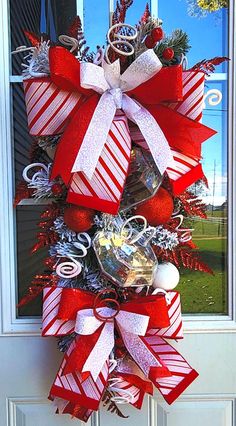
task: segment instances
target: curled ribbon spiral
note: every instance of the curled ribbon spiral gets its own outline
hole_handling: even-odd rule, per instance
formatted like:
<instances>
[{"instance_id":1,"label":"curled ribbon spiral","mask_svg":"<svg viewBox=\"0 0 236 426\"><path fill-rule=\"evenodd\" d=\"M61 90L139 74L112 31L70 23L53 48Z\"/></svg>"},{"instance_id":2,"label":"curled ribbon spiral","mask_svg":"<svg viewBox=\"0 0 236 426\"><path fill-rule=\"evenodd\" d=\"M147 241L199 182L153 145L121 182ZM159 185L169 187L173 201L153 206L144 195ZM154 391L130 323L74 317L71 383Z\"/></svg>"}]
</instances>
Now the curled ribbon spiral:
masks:
<instances>
[{"instance_id":1,"label":"curled ribbon spiral","mask_svg":"<svg viewBox=\"0 0 236 426\"><path fill-rule=\"evenodd\" d=\"M58 265L57 264L56 271L57 275L58 275L62 278L73 278L79 275L82 269L82 266L74 257L68 256L69 259L71 259L71 262L67 261L68 262L63 262Z\"/></svg>"},{"instance_id":2,"label":"curled ribbon spiral","mask_svg":"<svg viewBox=\"0 0 236 426\"><path fill-rule=\"evenodd\" d=\"M133 55L134 51L134 47L133 46L130 42L136 39L138 35L137 29L135 27L128 24L120 23L113 25L109 30L107 34L108 46L105 52L105 56L106 60L109 64L111 63L108 56L108 53L111 47L117 54L125 56L129 56ZM120 29L122 29L127 28L133 31L133 34L129 35L120 33ZM121 49L121 46L125 47L125 46L130 50L126 51ZM112 38L113 35L113 40Z\"/></svg>"},{"instance_id":3,"label":"curled ribbon spiral","mask_svg":"<svg viewBox=\"0 0 236 426\"><path fill-rule=\"evenodd\" d=\"M179 239L180 242L182 243L190 241L192 238L192 233L194 230L194 228L181 228L182 222L183 224L184 216L180 214L176 214L178 215L172 216L172 219L176 219L180 221L179 222L175 229L182 234L180 238Z\"/></svg>"},{"instance_id":4,"label":"curled ribbon spiral","mask_svg":"<svg viewBox=\"0 0 236 426\"><path fill-rule=\"evenodd\" d=\"M57 265L56 270L57 275L58 275L62 278L73 278L79 275L82 269L82 264L76 259L78 258L82 258L86 256L88 250L91 246L91 240L90 236L86 233L82 232L82 233L77 234L77 240L79 241L73 242L74 247L82 252L74 254L76 253L69 252L68 256L67 257L72 261L66 261L61 263ZM65 257L63 256L58 256L61 257Z\"/></svg>"},{"instance_id":5,"label":"curled ribbon spiral","mask_svg":"<svg viewBox=\"0 0 236 426\"><path fill-rule=\"evenodd\" d=\"M49 173L51 165L50 163L47 167L45 164L41 163L32 163L24 168L22 175L24 180L28 183L29 183L33 184L37 182L37 179L41 177L42 168L46 173L46 174L50 174ZM29 178L28 173L28 171L34 168L36 168L40 166L41 170L36 172L32 177L33 178Z\"/></svg>"},{"instance_id":6,"label":"curled ribbon spiral","mask_svg":"<svg viewBox=\"0 0 236 426\"><path fill-rule=\"evenodd\" d=\"M209 89L205 94L203 98L203 107L205 110L206 106L206 100L210 106L216 106L220 104L222 100L223 96L221 91L217 89Z\"/></svg>"},{"instance_id":7,"label":"curled ribbon spiral","mask_svg":"<svg viewBox=\"0 0 236 426\"><path fill-rule=\"evenodd\" d=\"M121 235L125 229L128 224L129 228L129 231L127 236L127 240L129 240L130 244L132 244L136 242L147 233L150 233L145 241L143 245L147 245L149 241L153 238L156 232L156 228L148 225L147 221L145 217L140 215L134 215L125 221L121 229ZM138 219L143 221L143 229L136 235L134 235L134 230L130 224L134 219Z\"/></svg>"},{"instance_id":8,"label":"curled ribbon spiral","mask_svg":"<svg viewBox=\"0 0 236 426\"><path fill-rule=\"evenodd\" d=\"M126 389L123 389L116 386L123 381L122 380L122 379L118 377L113 377L109 379L108 378L109 385L108 387L110 391L116 393L120 393L118 394L120 395L111 397L111 401L118 403L116 404L121 404L132 403L134 399L134 397L131 392ZM111 374L116 367L117 366L117 362L114 358L114 354L111 354L111 357L109 361L109 373Z\"/></svg>"},{"instance_id":9,"label":"curled ribbon spiral","mask_svg":"<svg viewBox=\"0 0 236 426\"><path fill-rule=\"evenodd\" d=\"M70 47L70 51L71 53L77 49L79 45L79 44L78 40L73 37L68 36L68 35L63 34L58 37L58 38L61 43L62 44L67 47Z\"/></svg>"},{"instance_id":10,"label":"curled ribbon spiral","mask_svg":"<svg viewBox=\"0 0 236 426\"><path fill-rule=\"evenodd\" d=\"M109 390L115 393L118 393L119 395L111 397L111 401L113 401L118 404L124 404L133 403L134 399L134 397L131 392L126 389L119 388L117 385L120 383L122 383L122 379L118 377L114 377L109 379L108 378L109 386Z\"/></svg>"}]
</instances>

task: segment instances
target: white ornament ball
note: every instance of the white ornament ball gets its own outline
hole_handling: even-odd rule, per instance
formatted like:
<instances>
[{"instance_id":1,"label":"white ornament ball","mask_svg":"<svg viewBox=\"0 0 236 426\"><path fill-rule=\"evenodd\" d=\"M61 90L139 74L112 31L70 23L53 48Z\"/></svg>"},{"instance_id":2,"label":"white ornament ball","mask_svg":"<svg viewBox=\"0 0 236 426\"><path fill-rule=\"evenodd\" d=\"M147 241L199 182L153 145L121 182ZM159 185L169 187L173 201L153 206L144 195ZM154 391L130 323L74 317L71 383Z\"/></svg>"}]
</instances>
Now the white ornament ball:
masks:
<instances>
[{"instance_id":1,"label":"white ornament ball","mask_svg":"<svg viewBox=\"0 0 236 426\"><path fill-rule=\"evenodd\" d=\"M172 290L177 286L179 282L180 276L179 272L175 265L169 262L163 262L165 263L157 264L155 267L153 273L153 280L152 285L155 289L159 288L168 291L168 290Z\"/></svg>"}]
</instances>

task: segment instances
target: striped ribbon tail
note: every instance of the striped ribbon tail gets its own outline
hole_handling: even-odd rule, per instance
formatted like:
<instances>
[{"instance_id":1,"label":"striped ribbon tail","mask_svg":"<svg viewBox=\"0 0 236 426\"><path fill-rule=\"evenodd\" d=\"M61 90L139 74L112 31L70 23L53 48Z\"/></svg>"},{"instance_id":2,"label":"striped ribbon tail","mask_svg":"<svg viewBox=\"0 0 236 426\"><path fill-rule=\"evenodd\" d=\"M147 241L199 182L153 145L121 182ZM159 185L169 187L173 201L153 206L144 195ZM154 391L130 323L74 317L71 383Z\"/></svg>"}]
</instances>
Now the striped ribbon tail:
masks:
<instances>
[{"instance_id":1,"label":"striped ribbon tail","mask_svg":"<svg viewBox=\"0 0 236 426\"><path fill-rule=\"evenodd\" d=\"M98 410L101 399L108 380L109 371L108 362L105 363L96 380L88 373L86 377L81 377L80 373L76 371L72 373L66 374L63 373L69 357L78 343L76 338L71 344L65 355L50 391L49 399L59 398L77 405L81 407L86 407L86 410Z\"/></svg>"},{"instance_id":2,"label":"striped ribbon tail","mask_svg":"<svg viewBox=\"0 0 236 426\"><path fill-rule=\"evenodd\" d=\"M165 104L170 108L179 113L195 121L201 121L202 117L204 89L204 83L205 77L203 72L197 72L187 71L183 73L183 101L176 103L171 103ZM189 186L204 176L201 164L198 158L196 158L186 155L179 151L171 149L173 159L166 171L171 181L174 194L177 195L181 193ZM137 126L132 126L130 130L132 140L144 149L148 149L146 142Z\"/></svg>"},{"instance_id":3,"label":"striped ribbon tail","mask_svg":"<svg viewBox=\"0 0 236 426\"><path fill-rule=\"evenodd\" d=\"M171 291L173 292L168 292L168 295L170 299L170 304L168 307L168 314L170 321L170 325L166 328L162 328L150 329L147 331L147 335L159 336L170 339L179 339L183 338L183 326L182 322L181 311L180 294L177 292Z\"/></svg>"},{"instance_id":4,"label":"striped ribbon tail","mask_svg":"<svg viewBox=\"0 0 236 426\"><path fill-rule=\"evenodd\" d=\"M75 320L67 320L57 319L60 302L63 288L55 287L45 287L43 293L43 304L42 327L42 336L61 336L71 334L74 330L75 324Z\"/></svg>"},{"instance_id":5,"label":"striped ribbon tail","mask_svg":"<svg viewBox=\"0 0 236 426\"><path fill-rule=\"evenodd\" d=\"M202 117L202 113L204 101L204 89L205 75L203 72L195 71L184 71L183 74L183 101L176 103L169 103L168 107L182 114L195 121L201 122Z\"/></svg>"},{"instance_id":6,"label":"striped ribbon tail","mask_svg":"<svg viewBox=\"0 0 236 426\"><path fill-rule=\"evenodd\" d=\"M147 345L149 345L152 349L158 356L163 363L168 369L172 375L168 377L157 378L156 382L154 383L168 404L172 404L184 391L198 376L198 374L187 362L182 355L178 353L174 347L173 347L162 338L158 336L147 336L143 338Z\"/></svg>"},{"instance_id":7,"label":"striped ribbon tail","mask_svg":"<svg viewBox=\"0 0 236 426\"><path fill-rule=\"evenodd\" d=\"M76 92L70 92L60 89L48 78L44 78L40 79L32 79L24 80L23 84L24 88L29 131L31 135L41 136L61 134L64 130L69 121L82 102L83 100L83 96Z\"/></svg>"},{"instance_id":8,"label":"striped ribbon tail","mask_svg":"<svg viewBox=\"0 0 236 426\"><path fill-rule=\"evenodd\" d=\"M185 71L183 74L183 102L168 104L168 107L183 115L184 115L193 120L199 122L202 120L202 116L204 96L204 90L205 74L201 72ZM176 195L184 191L189 186L204 176L203 170L199 160L190 157L176 151L172 150L173 158L173 163L167 170L168 175L172 183L173 190Z\"/></svg>"},{"instance_id":9,"label":"striped ribbon tail","mask_svg":"<svg viewBox=\"0 0 236 426\"><path fill-rule=\"evenodd\" d=\"M95 170L91 180L88 179L83 172L74 173L68 193L67 201L76 204L92 208L96 205L96 209L115 215L118 211L123 190L128 170L131 153L131 139L126 116L122 112L117 112L112 123L108 136Z\"/></svg>"}]
</instances>

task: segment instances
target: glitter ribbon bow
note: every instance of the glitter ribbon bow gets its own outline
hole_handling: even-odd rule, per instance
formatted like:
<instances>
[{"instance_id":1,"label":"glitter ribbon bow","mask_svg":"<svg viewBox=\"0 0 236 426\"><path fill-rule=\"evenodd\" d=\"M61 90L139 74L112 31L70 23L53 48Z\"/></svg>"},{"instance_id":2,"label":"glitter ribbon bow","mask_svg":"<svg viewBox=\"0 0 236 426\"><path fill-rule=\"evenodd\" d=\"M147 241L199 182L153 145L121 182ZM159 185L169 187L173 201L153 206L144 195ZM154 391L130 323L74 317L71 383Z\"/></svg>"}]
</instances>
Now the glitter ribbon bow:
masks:
<instances>
[{"instance_id":1,"label":"glitter ribbon bow","mask_svg":"<svg viewBox=\"0 0 236 426\"><path fill-rule=\"evenodd\" d=\"M159 376L171 375L156 355L154 355L140 337L145 335L150 324L156 327L166 327L170 325L168 311L167 303L164 295L154 295L120 304L118 302L114 291L109 291L115 294L115 298L110 298L100 299L92 294L83 292L76 290L73 294L64 290L60 304L58 315L59 318L70 318L75 317L75 311L77 308L74 330L79 336L78 343L68 359L67 364L64 370L64 374L77 371L86 376L89 372L95 381L96 380L115 345L114 338L115 327L120 334L128 351L147 377L151 377L156 374ZM75 301L68 303L72 296L79 297L76 308ZM92 309L83 309L89 301L93 307ZM105 305L111 303L114 307L109 307Z\"/></svg>"},{"instance_id":2,"label":"glitter ribbon bow","mask_svg":"<svg viewBox=\"0 0 236 426\"><path fill-rule=\"evenodd\" d=\"M62 171L61 164L61 156L60 152L64 144L62 139L60 145L60 149L55 159L54 168L52 172L52 177L59 173L66 182L70 177L71 173L82 171L90 179L91 179L104 146L117 109L122 109L128 118L138 125L146 141L156 163L161 173L164 172L172 157L169 145L163 132L157 122L149 111L137 101L130 96L137 87L150 80L160 71L162 67L161 63L153 51L149 50L140 55L128 68L121 76L119 59L110 65L105 62L100 66L90 63L79 63L76 59L73 65L73 74L70 70L61 76L61 69L58 70L58 61L60 69L61 65L60 59L62 51L57 48L50 49L50 60L51 77L54 82L58 83L58 76L60 75L60 85L68 89L68 82L72 82L80 85L80 92L87 94L96 93L100 96L95 95L95 104L91 106L88 122L84 133L77 142L77 153L71 146L69 155L70 159L70 167L64 165ZM176 89L172 94L176 100ZM181 93L181 84L177 91ZM178 68L177 75L182 71ZM77 82L75 82L76 76L77 72ZM67 56L64 51L63 56ZM73 139L70 143L74 144Z\"/></svg>"},{"instance_id":3,"label":"glitter ribbon bow","mask_svg":"<svg viewBox=\"0 0 236 426\"><path fill-rule=\"evenodd\" d=\"M173 150L199 160L201 156L201 143L212 135L212 130L168 107L170 102L177 103L183 99L182 66L162 67L154 52L150 49L142 54L121 75L119 61L101 66L90 63L79 62L71 53L64 48L57 46L49 48L50 78L35 78L24 81L29 128L32 136L51 135L63 133L58 145L51 175L52 179L60 175L69 188L67 200L70 202L114 214L118 211L129 167L131 147L131 136L127 119L132 120L139 129L161 173L168 167L172 167L172 159Z\"/></svg>"},{"instance_id":4,"label":"glitter ribbon bow","mask_svg":"<svg viewBox=\"0 0 236 426\"><path fill-rule=\"evenodd\" d=\"M179 296L177 292L168 292L168 307L164 295L154 295L142 297L136 295L134 299L119 304L111 289L106 289L107 294L104 299L96 294L78 289L71 289L55 287L46 287L44 291L43 310L43 336L61 336L77 332L76 338L69 345L50 392L50 397L58 406L58 397L63 403L63 412L71 412L73 404L78 404L84 407L85 412L98 409L101 398L109 376L108 366L109 356L114 346L114 333L119 334L121 338L116 339L116 348L120 340L125 353L129 353L117 367L114 373L116 377L121 377L117 383L116 388L128 388L136 395L131 403L140 409L145 392L152 393L152 385L156 386L170 405L198 375L179 352L164 339L182 339L182 326ZM82 414L78 417L84 420L86 416Z\"/></svg>"}]
</instances>

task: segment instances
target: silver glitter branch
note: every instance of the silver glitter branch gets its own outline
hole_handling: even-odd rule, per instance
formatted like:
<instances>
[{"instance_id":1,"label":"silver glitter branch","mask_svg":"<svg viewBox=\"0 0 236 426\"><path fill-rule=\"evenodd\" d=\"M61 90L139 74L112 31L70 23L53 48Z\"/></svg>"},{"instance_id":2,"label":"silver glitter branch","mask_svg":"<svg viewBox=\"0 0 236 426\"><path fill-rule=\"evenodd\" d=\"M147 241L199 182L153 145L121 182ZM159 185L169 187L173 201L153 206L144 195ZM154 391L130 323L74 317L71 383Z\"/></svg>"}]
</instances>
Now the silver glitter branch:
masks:
<instances>
[{"instance_id":1,"label":"silver glitter branch","mask_svg":"<svg viewBox=\"0 0 236 426\"><path fill-rule=\"evenodd\" d=\"M29 52L24 58L28 64L23 63L22 65L24 69L22 73L24 79L28 79L33 77L37 78L44 77L50 75L49 60L49 41L42 41L37 47L33 47ZM19 48L18 52L25 50ZM17 52L17 49L16 51L13 53Z\"/></svg>"},{"instance_id":2,"label":"silver glitter branch","mask_svg":"<svg viewBox=\"0 0 236 426\"><path fill-rule=\"evenodd\" d=\"M33 197L37 200L40 200L44 198L50 198L52 195L52 191L51 189L55 182L56 181L50 181L50 176L51 164L49 164L35 173L33 177L29 183L28 181L28 187L35 190L33 193Z\"/></svg>"},{"instance_id":3,"label":"silver glitter branch","mask_svg":"<svg viewBox=\"0 0 236 426\"><path fill-rule=\"evenodd\" d=\"M156 233L154 238L152 239L152 243L162 249L167 250L171 250L175 248L175 247L179 245L179 241L177 232L172 232L168 230L162 226L158 226L156 229Z\"/></svg>"},{"instance_id":4,"label":"silver glitter branch","mask_svg":"<svg viewBox=\"0 0 236 426\"><path fill-rule=\"evenodd\" d=\"M64 241L72 242L77 240L78 234L74 231L68 228L66 224L65 225L64 220L62 216L60 216L54 221L54 225L52 229L59 235L61 240Z\"/></svg>"}]
</instances>

